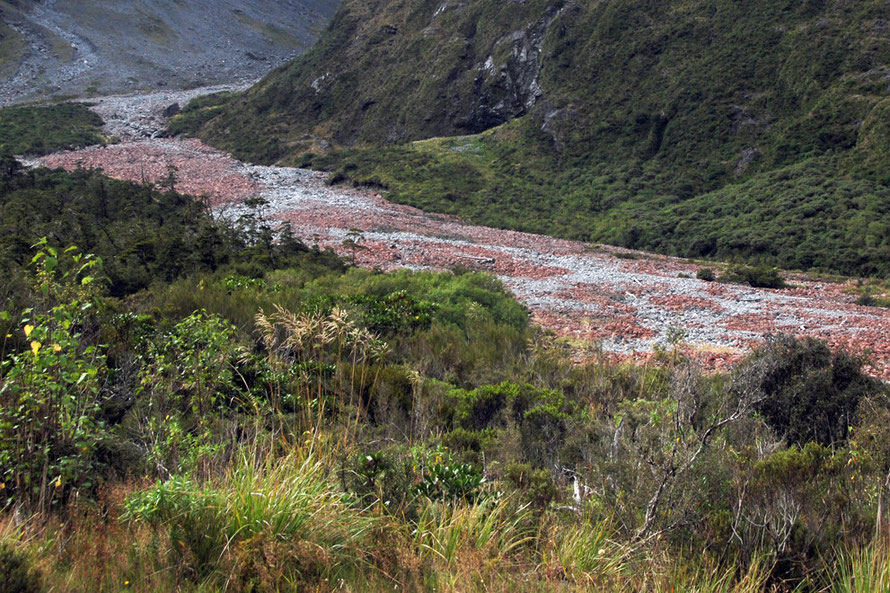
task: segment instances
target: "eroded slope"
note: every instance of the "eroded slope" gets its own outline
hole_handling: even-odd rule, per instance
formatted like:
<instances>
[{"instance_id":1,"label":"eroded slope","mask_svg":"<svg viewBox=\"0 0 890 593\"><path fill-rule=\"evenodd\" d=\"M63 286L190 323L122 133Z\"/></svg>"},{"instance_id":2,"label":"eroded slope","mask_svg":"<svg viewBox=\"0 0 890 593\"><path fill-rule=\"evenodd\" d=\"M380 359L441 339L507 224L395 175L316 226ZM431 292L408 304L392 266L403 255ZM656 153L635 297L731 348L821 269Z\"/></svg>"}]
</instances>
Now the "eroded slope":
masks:
<instances>
[{"instance_id":1,"label":"eroded slope","mask_svg":"<svg viewBox=\"0 0 890 593\"><path fill-rule=\"evenodd\" d=\"M61 95L87 95L160 88L180 88L255 79L309 47L336 7L337 0L135 0L124 2L108 0L17 0L0 2L0 105Z\"/></svg>"}]
</instances>

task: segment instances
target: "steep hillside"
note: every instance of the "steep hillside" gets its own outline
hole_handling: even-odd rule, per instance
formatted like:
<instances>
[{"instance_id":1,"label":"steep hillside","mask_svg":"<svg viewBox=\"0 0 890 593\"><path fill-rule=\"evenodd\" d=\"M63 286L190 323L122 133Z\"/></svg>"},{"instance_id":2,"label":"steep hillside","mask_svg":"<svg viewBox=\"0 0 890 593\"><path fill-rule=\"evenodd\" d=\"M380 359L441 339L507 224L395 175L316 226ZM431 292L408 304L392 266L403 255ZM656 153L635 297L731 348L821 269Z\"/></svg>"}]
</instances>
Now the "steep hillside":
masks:
<instances>
[{"instance_id":1,"label":"steep hillside","mask_svg":"<svg viewBox=\"0 0 890 593\"><path fill-rule=\"evenodd\" d=\"M274 72L230 106L209 127L205 135L248 157L272 160L288 154L294 141L302 148L316 140L337 145L388 144L430 137L480 132L527 113L542 95L539 87L544 39L563 3L543 0L502 3L497 1L445 2L394 0L374 0L369 2L345 1L316 46L303 57Z\"/></svg>"},{"instance_id":2,"label":"steep hillside","mask_svg":"<svg viewBox=\"0 0 890 593\"><path fill-rule=\"evenodd\" d=\"M0 0L0 104L39 99L54 95L104 94L162 87L179 88L255 78L310 46L335 9L338 0L200 0L185 2L173 0L136 0L124 3L107 0Z\"/></svg>"},{"instance_id":3,"label":"steep hillside","mask_svg":"<svg viewBox=\"0 0 890 593\"><path fill-rule=\"evenodd\" d=\"M196 130L203 138L256 161L288 160L337 169L347 178L390 186L396 199L488 223L691 256L741 257L785 265L822 267L853 273L888 273L888 234L870 224L888 211L887 171L890 136L890 26L886 2L826 0L691 0L682 2L529 0L508 5L490 0L464 2L381 0L371 2L346 1L313 51L277 70L248 92L184 114L174 129ZM462 141L379 148L425 138L479 133L492 128L490 132ZM353 149L318 158L297 156L307 150L326 151L329 145ZM796 205L775 215L774 203ZM843 190L821 191L824 185L843 185Z\"/></svg>"}]
</instances>

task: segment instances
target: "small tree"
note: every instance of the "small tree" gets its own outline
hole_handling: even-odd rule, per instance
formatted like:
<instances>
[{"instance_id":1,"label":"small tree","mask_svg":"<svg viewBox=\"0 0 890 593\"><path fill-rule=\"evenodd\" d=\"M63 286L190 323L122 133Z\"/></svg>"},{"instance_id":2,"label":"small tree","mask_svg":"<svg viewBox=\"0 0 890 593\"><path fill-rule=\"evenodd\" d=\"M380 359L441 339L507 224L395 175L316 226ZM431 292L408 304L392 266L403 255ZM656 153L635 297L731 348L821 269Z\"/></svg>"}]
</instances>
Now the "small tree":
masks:
<instances>
[{"instance_id":1,"label":"small tree","mask_svg":"<svg viewBox=\"0 0 890 593\"><path fill-rule=\"evenodd\" d=\"M761 394L757 409L770 427L790 444L802 445L810 441L830 445L845 441L860 401L866 396L876 394L884 389L879 382L863 373L864 359L843 350L832 351L825 342L810 338L799 340L787 335L773 337L740 368L736 383Z\"/></svg>"},{"instance_id":2,"label":"small tree","mask_svg":"<svg viewBox=\"0 0 890 593\"><path fill-rule=\"evenodd\" d=\"M98 348L84 343L81 332L86 320L95 307L92 276L87 273L101 262L97 259L77 254L73 247L59 253L43 240L38 245L42 247L35 257L37 289L44 301L58 303L45 312L35 309L24 310L21 323L28 349L10 354L1 364L0 395L0 479L3 495L42 511L62 500L64 494L72 489L92 487L97 469L97 449L106 432L101 416L101 376L105 366L105 357Z\"/></svg>"}]
</instances>

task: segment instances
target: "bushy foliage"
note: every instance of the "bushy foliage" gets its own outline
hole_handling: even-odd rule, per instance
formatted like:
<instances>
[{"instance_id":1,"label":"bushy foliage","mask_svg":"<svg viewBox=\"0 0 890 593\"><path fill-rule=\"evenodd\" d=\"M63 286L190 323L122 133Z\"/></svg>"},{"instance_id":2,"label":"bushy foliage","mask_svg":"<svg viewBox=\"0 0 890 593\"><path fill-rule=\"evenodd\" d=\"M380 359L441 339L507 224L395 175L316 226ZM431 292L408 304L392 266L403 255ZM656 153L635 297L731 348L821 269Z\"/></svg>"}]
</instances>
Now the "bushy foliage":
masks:
<instances>
[{"instance_id":1,"label":"bushy foliage","mask_svg":"<svg viewBox=\"0 0 890 593\"><path fill-rule=\"evenodd\" d=\"M713 270L709 268L701 268L696 274L696 278L707 282L711 282L717 279Z\"/></svg>"},{"instance_id":2,"label":"bushy foliage","mask_svg":"<svg viewBox=\"0 0 890 593\"><path fill-rule=\"evenodd\" d=\"M41 583L39 572L33 567L30 560L21 549L17 549L13 543L6 541L0 541L0 591L7 593L40 593L45 590Z\"/></svg>"},{"instance_id":3,"label":"bushy foliage","mask_svg":"<svg viewBox=\"0 0 890 593\"><path fill-rule=\"evenodd\" d=\"M863 373L864 359L844 351L834 352L823 342L810 338L799 340L786 336L775 338L755 353L748 363L739 368L739 389L754 389L763 394L763 399L758 405L758 410L780 438L787 439L788 443L802 445L811 441L827 445L842 443L847 437L849 428L855 424L858 405L865 398L874 396L885 391L879 382Z\"/></svg>"},{"instance_id":4,"label":"bushy foliage","mask_svg":"<svg viewBox=\"0 0 890 593\"><path fill-rule=\"evenodd\" d=\"M445 463L439 462L428 467L424 473L422 480L416 487L416 493L432 500L464 500L468 502L474 502L480 495L482 486L485 480L480 469L469 464L459 463Z\"/></svg>"},{"instance_id":5,"label":"bushy foliage","mask_svg":"<svg viewBox=\"0 0 890 593\"><path fill-rule=\"evenodd\" d=\"M415 494L414 489L417 478L416 465L411 456L402 454L397 450L382 450L374 452L359 452L350 459L341 472L344 489L355 497L362 508L369 508L380 505L389 513L396 515L410 512Z\"/></svg>"},{"instance_id":6,"label":"bushy foliage","mask_svg":"<svg viewBox=\"0 0 890 593\"><path fill-rule=\"evenodd\" d=\"M726 282L730 282L746 284L758 288L764 288L779 289L789 287L776 268L771 268L764 266L753 267L749 266L733 266L722 275L720 280Z\"/></svg>"},{"instance_id":7,"label":"bushy foliage","mask_svg":"<svg viewBox=\"0 0 890 593\"><path fill-rule=\"evenodd\" d=\"M21 106L0 108L0 155L40 155L92 145L105 144L106 138L101 134L102 119L82 103L63 103L58 105L40 106Z\"/></svg>"},{"instance_id":8,"label":"bushy foliage","mask_svg":"<svg viewBox=\"0 0 890 593\"><path fill-rule=\"evenodd\" d=\"M62 253L47 245L32 259L38 267L35 279L40 294L52 302L62 302L45 312L35 309L24 310L20 319L27 349L11 353L0 365L0 477L4 487L0 496L42 509L62 501L72 490L92 488L99 475L97 451L106 434L102 413L103 396L101 388L106 359L100 348L84 342L82 334L96 308L95 293L92 289L93 277L88 275L99 261L68 250ZM0 316L10 319L10 313L2 312Z\"/></svg>"}]
</instances>

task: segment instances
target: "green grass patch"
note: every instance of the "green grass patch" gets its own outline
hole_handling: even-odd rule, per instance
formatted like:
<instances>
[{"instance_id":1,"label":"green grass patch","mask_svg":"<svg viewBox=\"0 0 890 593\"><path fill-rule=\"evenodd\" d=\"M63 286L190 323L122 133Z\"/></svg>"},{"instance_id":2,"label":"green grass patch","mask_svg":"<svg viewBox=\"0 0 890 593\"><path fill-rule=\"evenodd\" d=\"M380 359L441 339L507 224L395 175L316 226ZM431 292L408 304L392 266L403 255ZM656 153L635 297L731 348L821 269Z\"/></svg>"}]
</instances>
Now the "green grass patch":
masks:
<instances>
[{"instance_id":1,"label":"green grass patch","mask_svg":"<svg viewBox=\"0 0 890 593\"><path fill-rule=\"evenodd\" d=\"M0 76L5 77L12 76L16 71L27 50L27 44L24 38L20 34L5 23L0 20Z\"/></svg>"},{"instance_id":2,"label":"green grass patch","mask_svg":"<svg viewBox=\"0 0 890 593\"><path fill-rule=\"evenodd\" d=\"M101 132L102 119L85 105L80 103L65 103L49 106L32 106L10 107L0 109L0 154L26 154L41 155L53 152L106 143L107 139Z\"/></svg>"},{"instance_id":3,"label":"green grass patch","mask_svg":"<svg viewBox=\"0 0 890 593\"><path fill-rule=\"evenodd\" d=\"M306 44L290 33L272 23L265 23L257 20L237 9L232 10L239 22L259 32L272 43L277 46L281 46L296 49L304 49Z\"/></svg>"}]
</instances>

